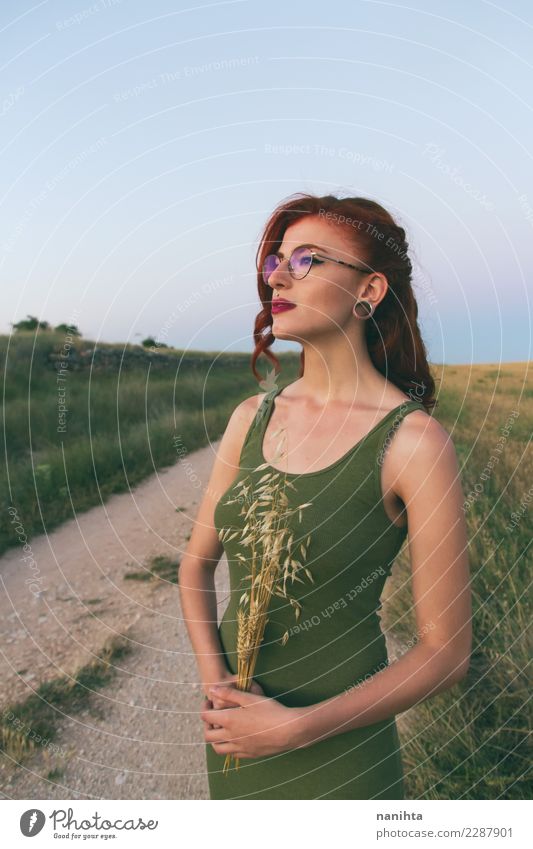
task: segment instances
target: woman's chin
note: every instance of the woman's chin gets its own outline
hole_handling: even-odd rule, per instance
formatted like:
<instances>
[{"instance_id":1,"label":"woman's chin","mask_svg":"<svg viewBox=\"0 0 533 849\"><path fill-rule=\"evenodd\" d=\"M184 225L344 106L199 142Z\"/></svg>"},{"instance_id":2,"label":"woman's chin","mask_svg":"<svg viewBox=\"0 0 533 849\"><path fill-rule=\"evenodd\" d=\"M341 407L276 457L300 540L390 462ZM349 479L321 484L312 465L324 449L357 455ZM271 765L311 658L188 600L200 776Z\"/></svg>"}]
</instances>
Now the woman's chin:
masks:
<instances>
[{"instance_id":1,"label":"woman's chin","mask_svg":"<svg viewBox=\"0 0 533 849\"><path fill-rule=\"evenodd\" d=\"M275 338L280 339L293 341L297 342L301 340L299 336L292 333L288 330L283 328L274 326L272 329L272 334Z\"/></svg>"},{"instance_id":2,"label":"woman's chin","mask_svg":"<svg viewBox=\"0 0 533 849\"><path fill-rule=\"evenodd\" d=\"M289 310L285 313L273 314L272 331L273 335L279 338L289 339L290 338L295 338L294 333L294 329L291 334L291 326L295 327L290 320L287 320L286 314L292 311Z\"/></svg>"}]
</instances>

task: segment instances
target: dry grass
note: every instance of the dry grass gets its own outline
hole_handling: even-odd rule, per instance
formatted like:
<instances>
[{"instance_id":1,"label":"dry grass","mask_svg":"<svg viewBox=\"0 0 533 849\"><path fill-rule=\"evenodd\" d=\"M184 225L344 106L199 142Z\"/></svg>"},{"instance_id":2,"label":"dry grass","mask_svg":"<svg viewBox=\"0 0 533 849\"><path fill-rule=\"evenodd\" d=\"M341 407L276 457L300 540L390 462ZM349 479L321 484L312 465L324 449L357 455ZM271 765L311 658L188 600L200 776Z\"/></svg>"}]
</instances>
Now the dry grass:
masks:
<instances>
[{"instance_id":1,"label":"dry grass","mask_svg":"<svg viewBox=\"0 0 533 849\"><path fill-rule=\"evenodd\" d=\"M473 604L474 644L470 672L457 686L418 705L406 714L407 722L401 722L407 799L527 799L531 791L530 713L528 707L530 648L527 631L531 618L528 597L530 587L531 503L533 497L531 451L532 391L527 385L528 364L510 364L501 366L448 367L443 370L442 402L434 413L452 436L460 462L468 530ZM410 566L405 548L393 572L388 600L383 605L384 622L400 642L409 640L416 630L410 582Z\"/></svg>"},{"instance_id":2,"label":"dry grass","mask_svg":"<svg viewBox=\"0 0 533 849\"><path fill-rule=\"evenodd\" d=\"M269 469L255 484L255 475L249 476L237 483L235 497L227 500L225 504L243 503L239 515L243 516L243 529L235 532L232 528L222 528L219 535L222 542L227 542L239 536L239 544L248 550L247 556L239 553L237 557L242 562L245 573L241 581L246 588L240 599L237 613L238 631L237 645L238 673L237 687L242 690L249 690L268 619L268 609L273 595L277 595L287 600L294 607L296 620L300 617L301 604L288 594L287 583L304 582L299 574L302 570L312 582L312 574L304 565L310 538L299 545L298 555L295 550L294 534L291 530L290 518L297 513L299 522L302 518L302 511L311 504L306 503L290 508L286 488L296 489L283 473L264 463L255 468L254 474ZM227 775L233 756L226 755L223 772ZM281 457L282 434L274 462L278 462ZM285 645L289 637L289 632L285 631L280 644ZM239 768L239 759L234 757L235 768Z\"/></svg>"}]
</instances>

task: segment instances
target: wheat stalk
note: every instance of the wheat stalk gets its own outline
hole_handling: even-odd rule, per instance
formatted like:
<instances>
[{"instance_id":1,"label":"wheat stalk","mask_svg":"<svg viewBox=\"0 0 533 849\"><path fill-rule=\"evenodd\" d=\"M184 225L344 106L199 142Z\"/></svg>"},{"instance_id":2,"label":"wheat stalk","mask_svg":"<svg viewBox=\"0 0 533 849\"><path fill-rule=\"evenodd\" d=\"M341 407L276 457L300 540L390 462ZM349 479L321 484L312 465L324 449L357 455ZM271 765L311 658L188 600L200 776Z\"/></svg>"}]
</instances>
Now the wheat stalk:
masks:
<instances>
[{"instance_id":1,"label":"wheat stalk","mask_svg":"<svg viewBox=\"0 0 533 849\"><path fill-rule=\"evenodd\" d=\"M300 523L303 509L311 505L311 501L290 509L286 488L297 490L282 472L263 462L253 471L258 472L269 469L259 480L254 488L243 480L235 498L228 500L227 505L241 499L244 503L239 514L245 517L239 544L249 550L249 557L240 554L236 556L249 568L242 581L250 584L240 599L237 614L238 635L237 640L237 653L238 667L236 687L247 692L250 688L260 648L268 621L267 612L273 594L286 598L294 608L296 620L300 617L301 604L287 594L287 583L297 581L303 582L298 573L301 569L313 583L311 571L303 566L310 540L310 535L299 547L299 560L294 553L294 535L287 520L297 512ZM239 536L239 531L222 528L218 537L224 542ZM239 759L227 754L222 772L227 775L233 758L235 762L235 769L239 769ZM285 645L290 634L286 630L281 639L281 645ZM277 447L277 458L280 456L281 439Z\"/></svg>"}]
</instances>

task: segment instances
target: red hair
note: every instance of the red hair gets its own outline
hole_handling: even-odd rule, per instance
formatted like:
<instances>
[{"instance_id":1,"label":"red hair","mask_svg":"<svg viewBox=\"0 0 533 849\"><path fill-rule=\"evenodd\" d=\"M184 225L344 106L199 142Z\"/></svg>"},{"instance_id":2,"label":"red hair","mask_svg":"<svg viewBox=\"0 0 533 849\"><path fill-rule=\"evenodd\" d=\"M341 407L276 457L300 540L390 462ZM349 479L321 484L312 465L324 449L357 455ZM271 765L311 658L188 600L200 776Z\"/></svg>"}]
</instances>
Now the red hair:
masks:
<instances>
[{"instance_id":1,"label":"red hair","mask_svg":"<svg viewBox=\"0 0 533 849\"><path fill-rule=\"evenodd\" d=\"M259 382L264 378L257 370L256 363L262 352L273 363L277 374L280 369L279 359L268 349L276 339L271 331L263 332L272 326L271 302L272 287L264 283L261 271L265 257L280 248L287 227L308 215L316 215L334 226L342 226L345 232L352 235L356 256L375 271L385 274L389 289L370 320L366 321L366 340L370 357L375 367L381 374L411 397L422 402L428 411L438 403L435 399L435 382L430 372L426 351L417 322L418 308L412 286L412 265L409 257L405 230L395 222L390 213L377 202L361 197L338 198L332 195L320 196L301 192L290 196L273 211L264 228L256 255L258 292L263 307L255 319L254 334L255 348L252 355L252 371ZM304 351L302 350L299 377L304 373Z\"/></svg>"}]
</instances>

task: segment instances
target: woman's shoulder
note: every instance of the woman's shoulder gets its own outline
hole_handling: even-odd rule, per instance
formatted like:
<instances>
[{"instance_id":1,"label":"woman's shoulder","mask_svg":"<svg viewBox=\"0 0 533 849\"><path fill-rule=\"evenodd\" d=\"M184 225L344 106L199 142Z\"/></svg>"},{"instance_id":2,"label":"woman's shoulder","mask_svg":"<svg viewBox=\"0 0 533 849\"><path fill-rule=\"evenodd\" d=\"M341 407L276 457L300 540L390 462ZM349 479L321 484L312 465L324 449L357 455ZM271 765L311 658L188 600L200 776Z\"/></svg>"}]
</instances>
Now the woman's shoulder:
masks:
<instances>
[{"instance_id":1,"label":"woman's shoulder","mask_svg":"<svg viewBox=\"0 0 533 849\"><path fill-rule=\"evenodd\" d=\"M251 423L255 415L261 407L270 393L268 392L262 392L248 397L238 404L235 409L235 413Z\"/></svg>"},{"instance_id":2,"label":"woman's shoulder","mask_svg":"<svg viewBox=\"0 0 533 849\"><path fill-rule=\"evenodd\" d=\"M442 491L444 499L452 496L452 487L456 481L460 479L460 465L456 447L451 435L439 421L424 409L412 409L409 414L404 416L402 423L387 449L380 464L383 468L383 490L390 488L405 504L411 504L411 509L417 510L420 504L418 515L422 515L428 504L428 492Z\"/></svg>"},{"instance_id":3,"label":"woman's shoulder","mask_svg":"<svg viewBox=\"0 0 533 849\"><path fill-rule=\"evenodd\" d=\"M396 457L399 463L403 465L408 457L412 457L415 453L419 463L426 455L429 461L433 462L438 458L448 458L456 452L451 435L439 421L420 403L420 407L412 406L406 410L407 414L402 417L402 425L399 429L398 438L394 440Z\"/></svg>"},{"instance_id":4,"label":"woman's shoulder","mask_svg":"<svg viewBox=\"0 0 533 849\"><path fill-rule=\"evenodd\" d=\"M246 432L251 426L256 416L270 393L266 392L262 392L248 397L239 403L235 408L232 414L231 418L234 423L237 430Z\"/></svg>"},{"instance_id":5,"label":"woman's shoulder","mask_svg":"<svg viewBox=\"0 0 533 849\"><path fill-rule=\"evenodd\" d=\"M236 468L242 451L252 429L255 417L261 407L262 402L268 393L261 393L249 397L238 403L232 412L227 423L218 452L227 464L232 463Z\"/></svg>"}]
</instances>

